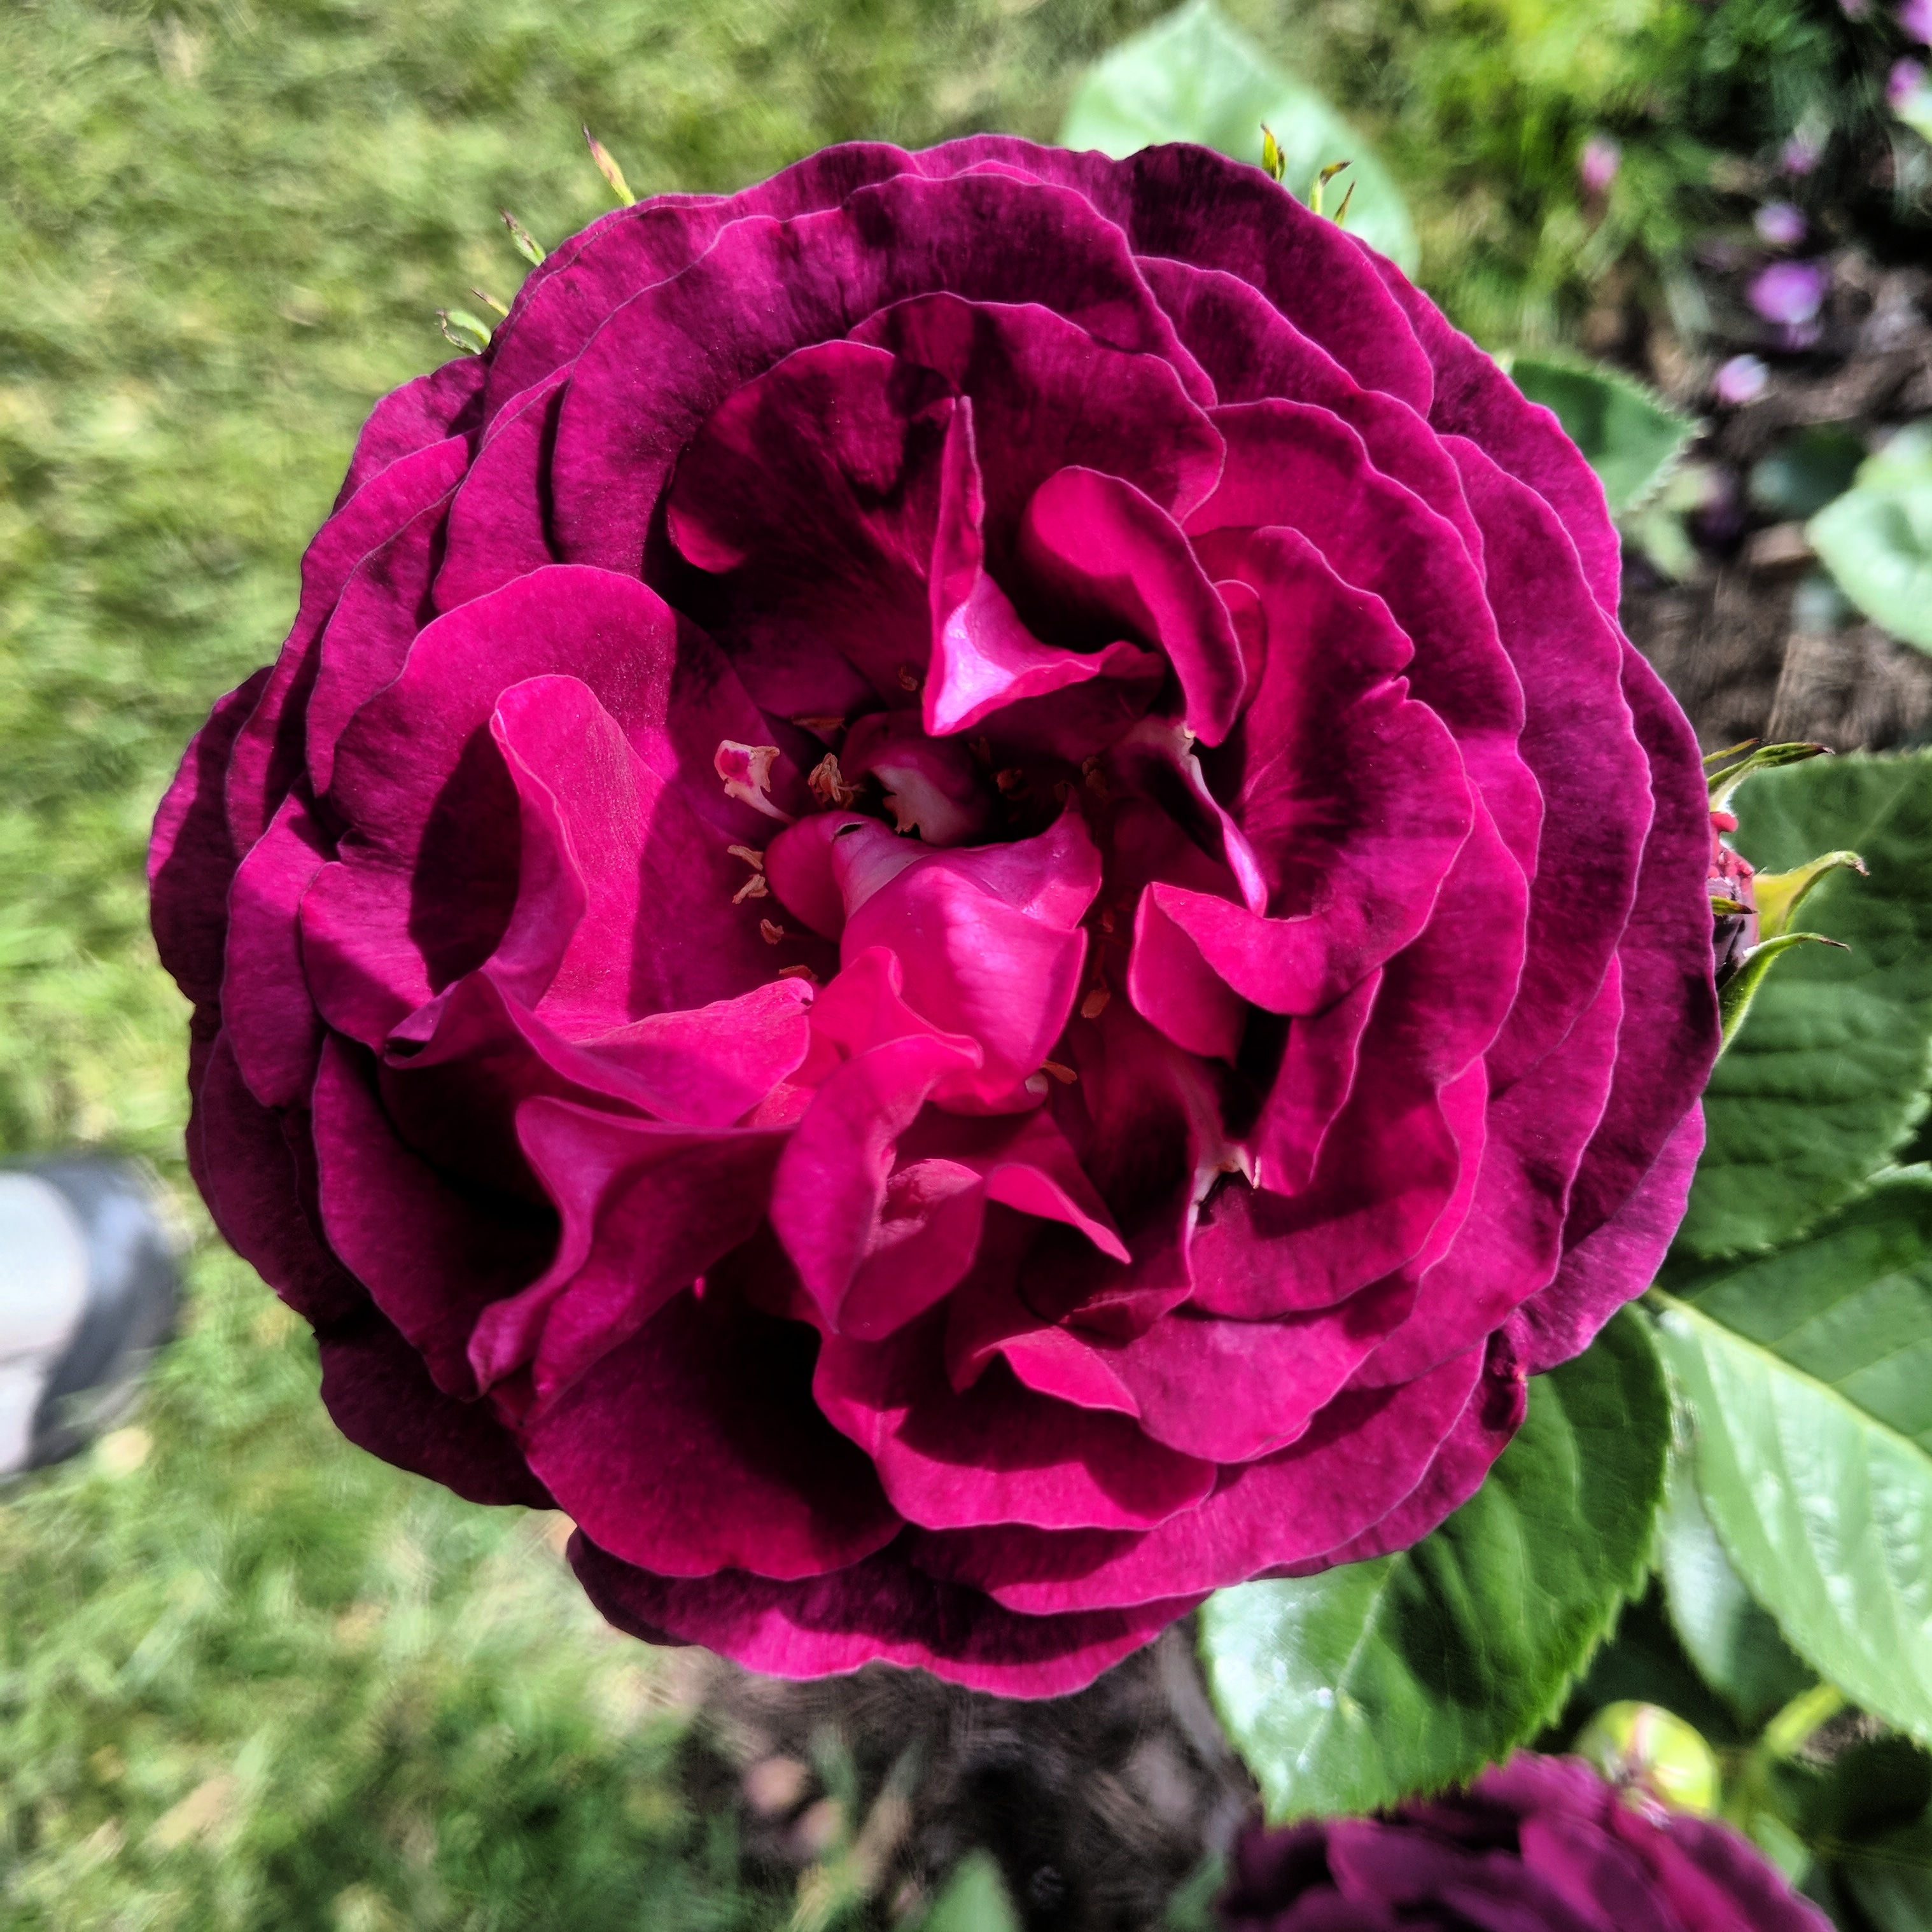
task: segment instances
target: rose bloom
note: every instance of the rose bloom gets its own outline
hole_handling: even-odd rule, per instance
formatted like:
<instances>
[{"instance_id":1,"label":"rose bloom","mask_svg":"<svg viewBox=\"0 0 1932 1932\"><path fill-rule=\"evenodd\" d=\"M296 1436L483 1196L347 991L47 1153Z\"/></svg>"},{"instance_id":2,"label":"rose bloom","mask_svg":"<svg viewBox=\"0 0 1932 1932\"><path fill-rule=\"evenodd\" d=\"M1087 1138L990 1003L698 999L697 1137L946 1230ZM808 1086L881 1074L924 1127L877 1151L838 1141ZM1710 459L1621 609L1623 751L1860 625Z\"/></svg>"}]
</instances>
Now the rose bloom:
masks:
<instances>
[{"instance_id":1,"label":"rose bloom","mask_svg":"<svg viewBox=\"0 0 1932 1932\"><path fill-rule=\"evenodd\" d=\"M1408 1807L1389 1817L1334 1820L1269 1832L1250 1830L1236 1846L1234 1877L1219 1909L1228 1932L1831 1932L1826 1916L1798 1896L1749 1842L1724 1824L1678 1813L1618 1790L1581 1760L1518 1754L1507 1766L1484 1772L1467 1792Z\"/></svg>"},{"instance_id":2,"label":"rose bloom","mask_svg":"<svg viewBox=\"0 0 1932 1932\"><path fill-rule=\"evenodd\" d=\"M1704 783L1686 721L1616 626L1618 548L1598 484L1571 444L1386 262L1250 168L1180 146L1121 162L983 136L915 155L874 145L830 149L736 196L664 196L608 215L533 272L484 356L450 364L380 404L304 566L301 609L279 660L217 706L160 812L152 862L161 951L194 1004L190 1159L219 1226L319 1334L326 1402L352 1440L470 1496L568 1511L578 1575L614 1622L795 1676L890 1659L994 1690L1044 1695L1078 1686L1220 1586L1406 1546L1468 1496L1522 1419L1527 1376L1572 1355L1645 1284L1683 1208L1715 1038Z\"/></svg>"}]
</instances>

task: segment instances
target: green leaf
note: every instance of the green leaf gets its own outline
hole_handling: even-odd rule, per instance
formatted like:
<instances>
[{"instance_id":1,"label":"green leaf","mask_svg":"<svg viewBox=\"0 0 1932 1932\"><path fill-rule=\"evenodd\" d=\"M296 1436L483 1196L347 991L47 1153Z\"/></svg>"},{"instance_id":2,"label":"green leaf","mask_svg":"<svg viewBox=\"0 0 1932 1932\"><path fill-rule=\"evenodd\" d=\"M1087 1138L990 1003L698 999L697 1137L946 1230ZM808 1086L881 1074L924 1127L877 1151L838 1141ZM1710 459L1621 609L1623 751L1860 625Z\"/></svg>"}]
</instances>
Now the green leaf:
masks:
<instances>
[{"instance_id":1,"label":"green leaf","mask_svg":"<svg viewBox=\"0 0 1932 1932\"><path fill-rule=\"evenodd\" d=\"M1839 870L1822 879L1804 902L1805 925L1850 948L1800 947L1759 992L1744 1026L1713 1074L1705 1097L1707 1141L1678 1240L1679 1250L1706 1257L1768 1247L1794 1237L1857 1194L1903 1145L1925 1108L1928 1057L1932 1055L1932 755L1918 754L1828 758L1754 775L1736 794L1739 825L1730 842L1760 869L1776 872L1801 866L1822 850L1855 849L1864 856L1870 877Z\"/></svg>"},{"instance_id":2,"label":"green leaf","mask_svg":"<svg viewBox=\"0 0 1932 1932\"><path fill-rule=\"evenodd\" d=\"M1909 429L1859 467L1853 486L1820 510L1807 526L1810 542L1841 589L1867 616L1900 639L1932 651L1932 440Z\"/></svg>"},{"instance_id":3,"label":"green leaf","mask_svg":"<svg viewBox=\"0 0 1932 1932\"><path fill-rule=\"evenodd\" d=\"M1845 1886L1878 1932L1924 1932L1932 1925L1932 1818L1880 1837L1846 1856L1840 1869Z\"/></svg>"},{"instance_id":4,"label":"green leaf","mask_svg":"<svg viewBox=\"0 0 1932 1932\"><path fill-rule=\"evenodd\" d=\"M1757 507L1781 519L1803 519L1814 515L1851 487L1867 452L1863 439L1844 425L1811 425L1795 430L1751 468L1748 485L1749 497Z\"/></svg>"},{"instance_id":5,"label":"green leaf","mask_svg":"<svg viewBox=\"0 0 1932 1932\"><path fill-rule=\"evenodd\" d=\"M1062 145L1124 157L1150 144L1183 140L1200 143L1240 160L1261 165L1264 153L1263 122L1268 124L1288 187L1304 191L1321 169L1340 160L1353 163L1348 178L1357 184L1347 222L1350 230L1412 274L1420 259L1408 210L1392 177L1366 142L1312 89L1276 67L1208 0L1196 0L1121 44L1095 65L1074 95L1058 138Z\"/></svg>"},{"instance_id":6,"label":"green leaf","mask_svg":"<svg viewBox=\"0 0 1932 1932\"><path fill-rule=\"evenodd\" d=\"M1009 1897L997 1862L983 1849L970 1851L955 1867L920 1928L920 1932L1020 1932L1021 1921Z\"/></svg>"},{"instance_id":7,"label":"green leaf","mask_svg":"<svg viewBox=\"0 0 1932 1932\"><path fill-rule=\"evenodd\" d=\"M1211 1692L1230 1735L1259 1783L1272 1819L1372 1810L1472 1774L1548 1722L1627 1598L1642 1588L1664 1478L1670 1426L1669 1396L1642 1322L1626 1312L1580 1358L1534 1382L1525 1425L1475 1497L1412 1550L1301 1579L1263 1581L1216 1594L1202 1610L1202 1646Z\"/></svg>"},{"instance_id":8,"label":"green leaf","mask_svg":"<svg viewBox=\"0 0 1932 1932\"><path fill-rule=\"evenodd\" d=\"M1748 1727L1754 1727L1796 1696L1812 1680L1812 1675L1784 1642L1770 1615L1750 1595L1710 1526L1688 1466L1674 1466L1668 1498L1660 1522L1658 1564L1670 1622L1685 1650L1708 1684Z\"/></svg>"},{"instance_id":9,"label":"green leaf","mask_svg":"<svg viewBox=\"0 0 1932 1932\"><path fill-rule=\"evenodd\" d=\"M1671 410L1641 385L1617 370L1570 359L1520 353L1510 358L1508 372L1526 397L1552 410L1603 482L1611 513L1619 516L1641 506L1661 486L1696 433L1696 424Z\"/></svg>"},{"instance_id":10,"label":"green leaf","mask_svg":"<svg viewBox=\"0 0 1932 1932\"><path fill-rule=\"evenodd\" d=\"M1805 944L1822 944L1844 948L1841 944L1814 932L1784 933L1765 940L1748 951L1736 974L1720 988L1720 1054L1728 1051L1743 1024L1772 968L1791 950Z\"/></svg>"},{"instance_id":11,"label":"green leaf","mask_svg":"<svg viewBox=\"0 0 1932 1932\"><path fill-rule=\"evenodd\" d=\"M1768 1256L1668 1272L1670 1294L1659 1294L1664 1348L1695 1414L1696 1486L1712 1526L1749 1592L1772 1614L1787 1642L1823 1676L1864 1708L1924 1742L1932 1736L1932 1168L1899 1170L1806 1239Z\"/></svg>"}]
</instances>

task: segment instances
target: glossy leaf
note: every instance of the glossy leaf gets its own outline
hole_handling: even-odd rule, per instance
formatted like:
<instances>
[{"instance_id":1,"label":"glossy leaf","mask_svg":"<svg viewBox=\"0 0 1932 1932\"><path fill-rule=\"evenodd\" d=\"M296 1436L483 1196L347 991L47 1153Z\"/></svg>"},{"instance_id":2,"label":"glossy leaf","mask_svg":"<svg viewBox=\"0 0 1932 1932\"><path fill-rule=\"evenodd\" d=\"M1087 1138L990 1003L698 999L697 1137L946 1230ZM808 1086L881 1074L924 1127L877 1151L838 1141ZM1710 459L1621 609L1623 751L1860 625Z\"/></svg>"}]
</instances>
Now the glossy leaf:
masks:
<instances>
[{"instance_id":1,"label":"glossy leaf","mask_svg":"<svg viewBox=\"0 0 1932 1932\"><path fill-rule=\"evenodd\" d=\"M1672 410L1642 386L1620 372L1574 360L1520 353L1509 364L1510 374L1528 398L1552 410L1598 475L1614 516L1641 506L1661 486L1696 432L1696 423Z\"/></svg>"},{"instance_id":2,"label":"glossy leaf","mask_svg":"<svg viewBox=\"0 0 1932 1932\"><path fill-rule=\"evenodd\" d=\"M1675 1466L1660 1526L1658 1564L1670 1622L1682 1646L1706 1680L1745 1726L1756 1726L1804 1690L1814 1677L1784 1640L1772 1616L1753 1598L1726 1556L1706 1514L1688 1466Z\"/></svg>"},{"instance_id":3,"label":"glossy leaf","mask_svg":"<svg viewBox=\"0 0 1932 1932\"><path fill-rule=\"evenodd\" d=\"M1753 775L1736 794L1738 827L1730 842L1760 871L1785 872L1838 848L1860 852L1870 876L1836 870L1822 880L1804 903L1805 926L1850 948L1799 947L1772 975L1711 1081L1706 1095L1707 1142L1678 1240L1679 1251L1707 1257L1768 1247L1797 1235L1859 1192L1903 1145L1926 1107L1928 1056L1932 1056L1932 755L1831 758Z\"/></svg>"},{"instance_id":4,"label":"glossy leaf","mask_svg":"<svg viewBox=\"0 0 1932 1932\"><path fill-rule=\"evenodd\" d=\"M1932 1818L1886 1834L1858 1848L1844 1858L1841 1869L1844 1883L1877 1932L1924 1932L1932 1925Z\"/></svg>"},{"instance_id":5,"label":"glossy leaf","mask_svg":"<svg viewBox=\"0 0 1932 1932\"><path fill-rule=\"evenodd\" d=\"M1859 467L1853 485L1818 512L1807 527L1810 541L1840 586L1864 614L1905 641L1932 651L1932 446L1909 431Z\"/></svg>"},{"instance_id":6,"label":"glossy leaf","mask_svg":"<svg viewBox=\"0 0 1932 1932\"><path fill-rule=\"evenodd\" d=\"M1280 69L1209 0L1196 0L1120 44L1094 67L1073 97L1058 138L1063 145L1123 157L1151 144L1186 140L1247 163L1263 165L1264 122L1270 130L1286 187L1305 198L1318 171L1340 160L1352 164L1345 179L1356 184L1346 223L1351 231L1413 274L1419 260L1413 226L1395 181L1366 142L1312 88Z\"/></svg>"},{"instance_id":7,"label":"glossy leaf","mask_svg":"<svg viewBox=\"0 0 1932 1932\"><path fill-rule=\"evenodd\" d=\"M1532 1383L1528 1420L1480 1490L1439 1529L1411 1550L1302 1579L1262 1581L1217 1594L1202 1610L1202 1643L1210 1690L1275 1820L1377 1808L1472 1774L1548 1722L1627 1598L1642 1588L1663 1485L1670 1425L1668 1397L1651 1342L1639 1317L1619 1315L1586 1354Z\"/></svg>"},{"instance_id":8,"label":"glossy leaf","mask_svg":"<svg viewBox=\"0 0 1932 1932\"><path fill-rule=\"evenodd\" d=\"M1932 1740L1932 1169L1915 1168L1892 1175L1808 1238L1768 1256L1669 1273L1670 1294L1660 1293L1661 1340L1695 1417L1696 1486L1713 1528L1749 1592L1772 1613L1786 1640L1820 1674L1864 1708L1922 1741Z\"/></svg>"}]
</instances>

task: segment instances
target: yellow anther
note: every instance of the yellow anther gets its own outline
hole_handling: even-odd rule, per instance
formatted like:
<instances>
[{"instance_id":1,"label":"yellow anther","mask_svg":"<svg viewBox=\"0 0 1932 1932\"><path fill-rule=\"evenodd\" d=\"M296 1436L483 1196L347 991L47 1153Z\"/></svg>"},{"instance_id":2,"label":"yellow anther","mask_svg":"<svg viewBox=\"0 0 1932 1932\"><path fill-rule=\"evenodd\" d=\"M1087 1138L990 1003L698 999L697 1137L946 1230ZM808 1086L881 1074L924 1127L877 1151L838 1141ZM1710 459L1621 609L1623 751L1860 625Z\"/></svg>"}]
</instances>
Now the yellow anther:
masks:
<instances>
[{"instance_id":1,"label":"yellow anther","mask_svg":"<svg viewBox=\"0 0 1932 1932\"><path fill-rule=\"evenodd\" d=\"M856 802L857 791L844 780L836 754L828 753L808 776L808 785L814 796L825 807L844 808Z\"/></svg>"}]
</instances>

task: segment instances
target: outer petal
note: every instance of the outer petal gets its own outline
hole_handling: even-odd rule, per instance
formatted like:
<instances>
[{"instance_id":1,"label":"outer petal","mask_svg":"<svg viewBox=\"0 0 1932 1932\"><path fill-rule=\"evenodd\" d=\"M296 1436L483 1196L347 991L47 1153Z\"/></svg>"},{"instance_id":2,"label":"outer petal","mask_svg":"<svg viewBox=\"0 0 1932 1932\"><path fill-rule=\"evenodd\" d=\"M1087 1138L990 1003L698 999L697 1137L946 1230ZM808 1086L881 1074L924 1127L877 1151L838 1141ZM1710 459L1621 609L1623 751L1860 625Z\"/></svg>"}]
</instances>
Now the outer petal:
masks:
<instances>
[{"instance_id":1,"label":"outer petal","mask_svg":"<svg viewBox=\"0 0 1932 1932\"><path fill-rule=\"evenodd\" d=\"M931 1670L952 1682L992 1694L1048 1697L1078 1690L1198 1603L1198 1595L1084 1615L1046 1617L1014 1616L975 1589L942 1583L905 1564L894 1546L852 1566L796 1586L774 1584L737 1571L682 1583L626 1567L579 1535L572 1539L571 1561L590 1598L611 1622L654 1642L701 1642L754 1670L780 1677L804 1678L848 1671L876 1660Z\"/></svg>"}]
</instances>

